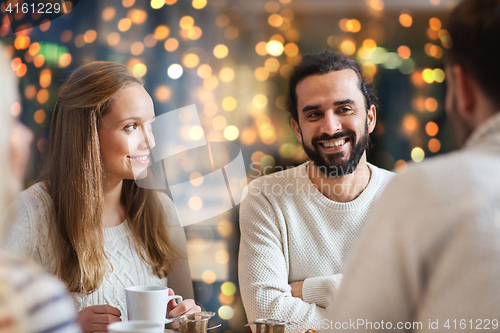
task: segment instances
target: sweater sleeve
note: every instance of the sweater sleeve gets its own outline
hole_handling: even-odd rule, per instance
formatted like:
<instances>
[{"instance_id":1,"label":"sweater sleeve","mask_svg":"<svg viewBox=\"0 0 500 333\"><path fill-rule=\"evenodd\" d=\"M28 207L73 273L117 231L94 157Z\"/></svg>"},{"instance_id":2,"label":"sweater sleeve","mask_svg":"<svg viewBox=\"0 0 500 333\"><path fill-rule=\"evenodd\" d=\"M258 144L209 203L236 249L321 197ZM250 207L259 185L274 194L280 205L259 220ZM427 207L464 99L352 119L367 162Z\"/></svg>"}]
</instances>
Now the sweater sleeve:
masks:
<instances>
[{"instance_id":1,"label":"sweater sleeve","mask_svg":"<svg viewBox=\"0 0 500 333\"><path fill-rule=\"evenodd\" d=\"M278 226L280 217L271 204L263 195L250 190L250 192L242 203L240 209L240 222L241 236L238 271L242 298L249 323L253 323L254 319L263 318L275 319L298 323L298 325L287 325L286 332L303 332L309 328L318 328L321 322L326 316L326 310L314 304L310 304L298 298L292 296L288 279L289 265L283 242L286 235Z\"/></svg>"},{"instance_id":2,"label":"sweater sleeve","mask_svg":"<svg viewBox=\"0 0 500 333\"><path fill-rule=\"evenodd\" d=\"M321 307L325 308L331 304L332 298L336 293L340 285L343 275L341 274L336 274L332 276L323 276L307 278L304 281L302 289L302 293L304 301L311 304L315 304Z\"/></svg>"},{"instance_id":3,"label":"sweater sleeve","mask_svg":"<svg viewBox=\"0 0 500 333\"><path fill-rule=\"evenodd\" d=\"M31 212L31 208L28 203L28 198L26 198L26 191L19 194L14 202L2 216L2 226L5 232L2 241L2 247L9 252L14 253L20 256L34 259L40 263L39 258L36 258L34 254L34 244L37 242L32 238L35 236L33 230Z\"/></svg>"}]
</instances>

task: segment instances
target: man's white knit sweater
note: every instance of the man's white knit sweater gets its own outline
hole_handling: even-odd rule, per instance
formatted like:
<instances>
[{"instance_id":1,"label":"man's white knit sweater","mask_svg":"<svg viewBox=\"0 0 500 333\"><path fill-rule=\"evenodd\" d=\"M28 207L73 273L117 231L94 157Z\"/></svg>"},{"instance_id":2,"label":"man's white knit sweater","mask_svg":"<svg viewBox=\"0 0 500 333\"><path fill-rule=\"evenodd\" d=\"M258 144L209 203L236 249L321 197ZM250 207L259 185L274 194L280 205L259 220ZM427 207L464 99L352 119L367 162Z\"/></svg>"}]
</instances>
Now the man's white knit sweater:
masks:
<instances>
[{"instance_id":1,"label":"man's white knit sweater","mask_svg":"<svg viewBox=\"0 0 500 333\"><path fill-rule=\"evenodd\" d=\"M249 191L240 208L240 220L241 238L239 258L239 279L242 298L249 323L258 318L269 318L295 322L300 325L286 327L288 332L303 331L308 328L318 328L321 322L326 316L325 307L330 303L332 295L339 285L342 272L358 234L368 213L394 174L369 164L371 175L368 185L360 195L352 201L343 203L333 201L324 196L310 180L308 171L309 161L297 167L256 179L249 186ZM292 296L289 283L304 280L302 292L304 300Z\"/></svg>"},{"instance_id":2,"label":"man's white knit sweater","mask_svg":"<svg viewBox=\"0 0 500 333\"><path fill-rule=\"evenodd\" d=\"M103 229L104 243L104 249L111 266L108 270L100 287L91 294L72 293L77 312L91 305L107 304L117 308L121 311L122 319L127 318L124 288L139 285L152 285L167 286L167 278L161 279L154 275L150 266L142 260L137 251L127 220L117 226ZM48 272L54 273L55 269L54 255L49 244L49 224L51 220L52 199L42 186L38 183L19 194L16 206L18 212L13 221L5 221L12 225L5 237L2 247L11 252L34 259ZM171 238L185 255L186 246L184 230L179 227L172 227L168 229L172 233ZM182 277L187 284L191 283L187 261L180 259L174 268L186 275ZM168 221L177 221L175 209L172 202L166 195L162 195L168 214ZM179 290L174 290L179 294Z\"/></svg>"},{"instance_id":3,"label":"man's white knit sweater","mask_svg":"<svg viewBox=\"0 0 500 333\"><path fill-rule=\"evenodd\" d=\"M345 279L330 309L331 325L324 325L325 331L334 331L343 323L347 323L342 331L380 332L383 321L388 332L471 332L480 329L499 331L500 319L500 111L472 134L461 151L430 159L420 164L410 166L405 174L399 176L389 185L367 221L359 240L359 246L345 272ZM349 321L358 323L362 325L349 325Z\"/></svg>"}]
</instances>

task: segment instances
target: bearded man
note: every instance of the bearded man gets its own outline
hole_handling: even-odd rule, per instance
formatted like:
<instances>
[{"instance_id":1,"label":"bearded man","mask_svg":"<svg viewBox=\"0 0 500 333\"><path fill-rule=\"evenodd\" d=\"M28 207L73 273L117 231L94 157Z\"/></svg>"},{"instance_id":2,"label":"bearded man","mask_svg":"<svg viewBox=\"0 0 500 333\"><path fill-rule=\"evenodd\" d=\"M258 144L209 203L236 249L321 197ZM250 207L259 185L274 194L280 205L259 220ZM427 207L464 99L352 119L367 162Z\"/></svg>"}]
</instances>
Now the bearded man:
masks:
<instances>
[{"instance_id":1,"label":"bearded man","mask_svg":"<svg viewBox=\"0 0 500 333\"><path fill-rule=\"evenodd\" d=\"M328 311L331 317L322 326L325 332L419 332L475 332L479 330L499 331L500 309L500 64L500 0L465 0L460 2L450 14L445 28L451 39L445 55L447 87L445 109L458 143L459 150L410 165L404 174L395 178L387 188L366 223L350 263L345 271L345 280Z\"/></svg>"},{"instance_id":2,"label":"bearded man","mask_svg":"<svg viewBox=\"0 0 500 333\"><path fill-rule=\"evenodd\" d=\"M350 256L359 232L369 212L394 174L366 162L366 151L370 143L369 135L375 129L377 101L373 87L364 80L358 63L343 54L328 51L317 55L305 56L302 61L294 70L289 83L288 111L291 115L290 124L297 138L301 143L310 160L294 168L258 178L249 185L249 193L240 206L240 220L241 238L239 258L239 281L243 302L249 323L259 318L270 318L296 323L286 327L287 332L302 332L310 328L320 328L321 323L327 316L325 308L330 304L340 284L343 270Z\"/></svg>"}]
</instances>

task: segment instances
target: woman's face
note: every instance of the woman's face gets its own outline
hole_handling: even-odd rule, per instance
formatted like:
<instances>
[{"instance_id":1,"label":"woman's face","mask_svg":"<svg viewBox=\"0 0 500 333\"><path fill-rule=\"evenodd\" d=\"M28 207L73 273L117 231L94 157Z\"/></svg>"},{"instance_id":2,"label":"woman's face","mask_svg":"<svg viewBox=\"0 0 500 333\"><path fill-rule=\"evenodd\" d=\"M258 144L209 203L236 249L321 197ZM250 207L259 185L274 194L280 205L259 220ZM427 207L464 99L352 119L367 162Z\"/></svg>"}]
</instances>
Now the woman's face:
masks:
<instances>
[{"instance_id":1,"label":"woman's face","mask_svg":"<svg viewBox=\"0 0 500 333\"><path fill-rule=\"evenodd\" d=\"M106 174L106 179L108 183L125 179L132 179L143 178L146 174L140 175L148 166L150 150L155 146L155 142L151 129L151 125L155 118L153 102L151 98L144 88L138 84L133 85L122 88L114 98L110 111L102 118L102 122L98 131L99 137L101 157Z\"/></svg>"}]
</instances>

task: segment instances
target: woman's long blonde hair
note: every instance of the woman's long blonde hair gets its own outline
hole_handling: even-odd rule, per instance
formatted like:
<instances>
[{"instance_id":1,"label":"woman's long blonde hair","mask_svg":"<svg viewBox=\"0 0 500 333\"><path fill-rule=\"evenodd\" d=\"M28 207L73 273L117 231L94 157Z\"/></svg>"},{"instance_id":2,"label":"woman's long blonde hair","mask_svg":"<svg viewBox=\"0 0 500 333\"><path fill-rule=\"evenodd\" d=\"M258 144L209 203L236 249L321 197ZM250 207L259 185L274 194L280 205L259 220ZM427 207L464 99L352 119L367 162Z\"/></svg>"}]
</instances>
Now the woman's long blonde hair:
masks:
<instances>
[{"instance_id":1,"label":"woman's long blonde hair","mask_svg":"<svg viewBox=\"0 0 500 333\"><path fill-rule=\"evenodd\" d=\"M57 263L55 273L68 285L71 292L90 293L94 291L101 285L108 265L104 250L102 226L103 198L103 181L104 175L99 145L98 130L102 117L109 112L114 98L120 89L133 84L143 84L142 80L138 78L125 66L109 62L92 62L76 69L62 87L55 108L51 125L48 160L41 178L47 185L47 189L53 201L54 208L50 234ZM153 273L160 278L166 277L179 255L167 232L166 209L162 207L158 192L141 188L132 180L123 180L121 203L124 205L134 241L140 255L152 268Z\"/></svg>"}]
</instances>

